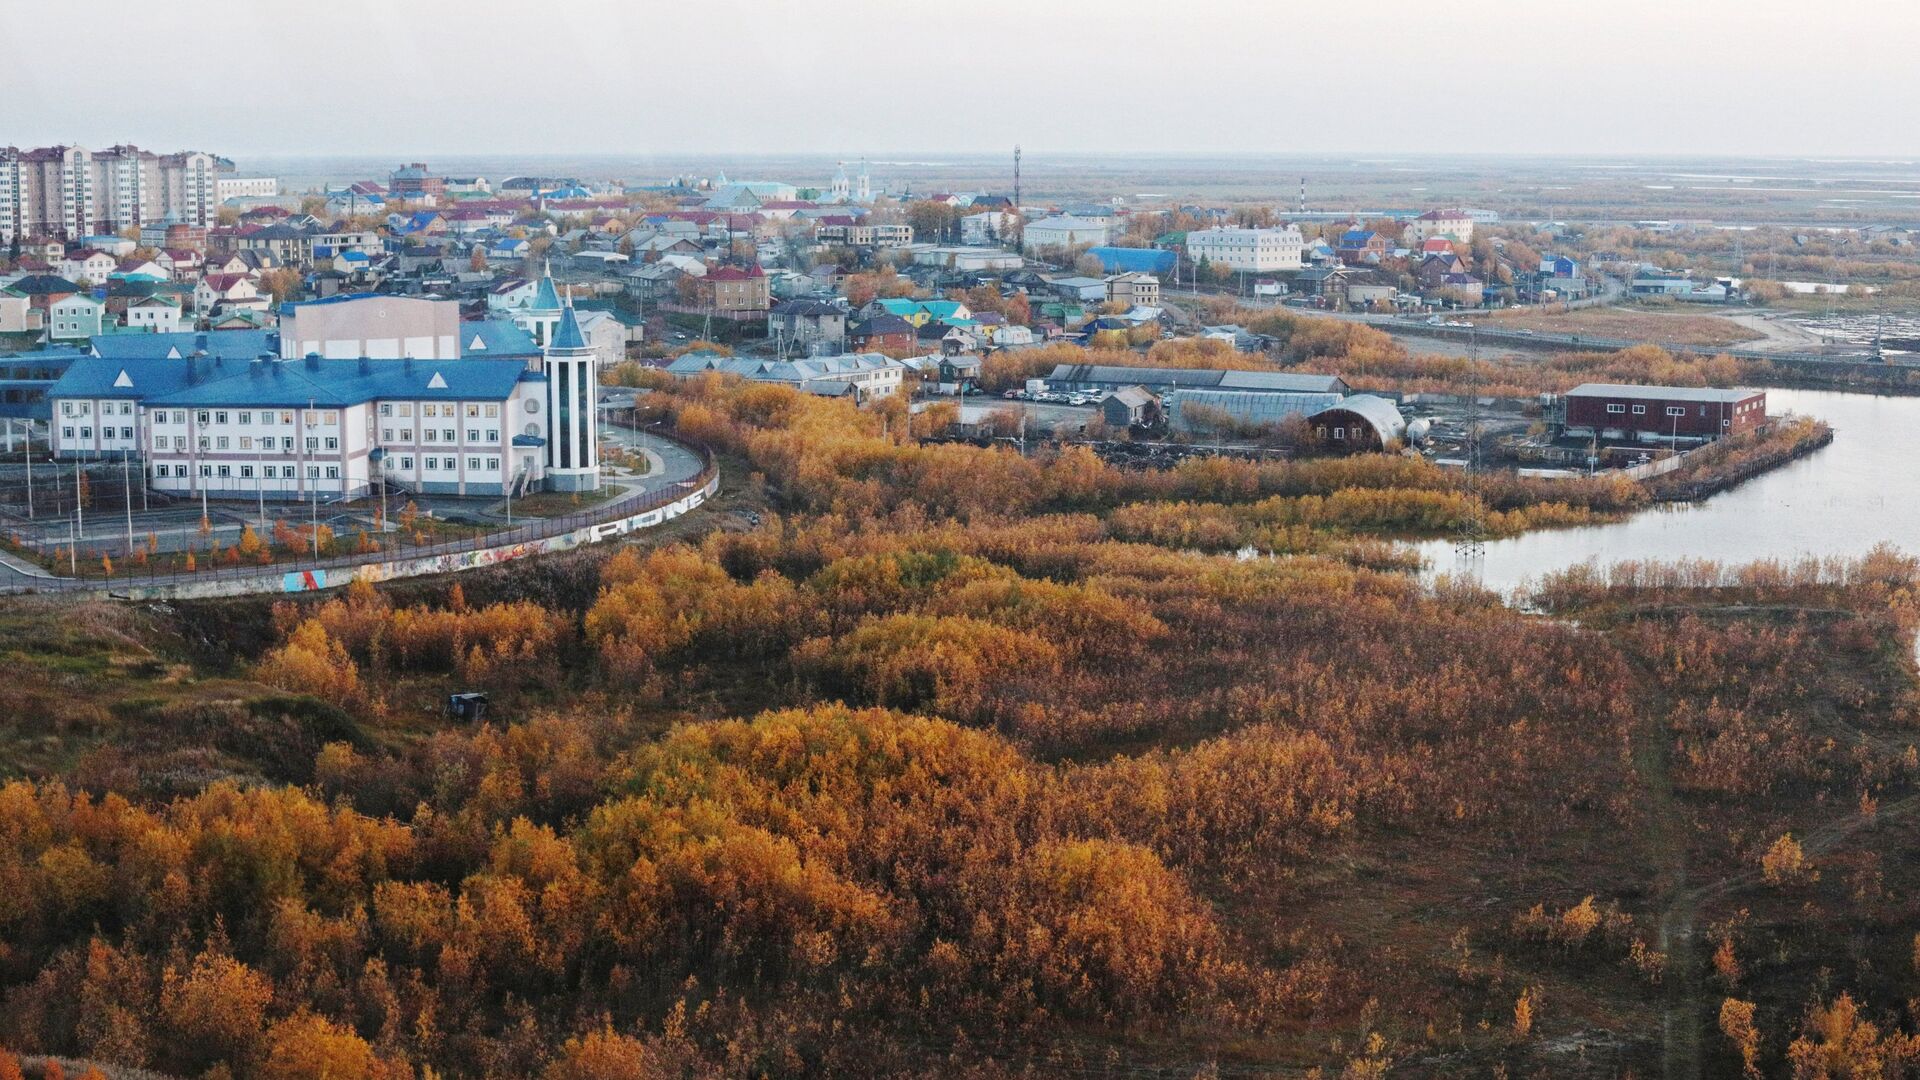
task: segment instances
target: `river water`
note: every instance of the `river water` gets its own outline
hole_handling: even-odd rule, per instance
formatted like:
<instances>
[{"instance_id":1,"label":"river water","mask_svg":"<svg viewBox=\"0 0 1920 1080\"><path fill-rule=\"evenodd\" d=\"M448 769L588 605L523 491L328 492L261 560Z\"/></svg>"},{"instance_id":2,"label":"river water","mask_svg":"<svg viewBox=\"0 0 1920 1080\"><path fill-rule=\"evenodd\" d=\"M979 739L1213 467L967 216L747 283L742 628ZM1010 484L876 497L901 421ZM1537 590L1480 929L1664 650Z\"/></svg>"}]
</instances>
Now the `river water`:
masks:
<instances>
[{"instance_id":1,"label":"river water","mask_svg":"<svg viewBox=\"0 0 1920 1080\"><path fill-rule=\"evenodd\" d=\"M1822 391L1768 390L1769 413L1791 412L1826 420L1836 433L1829 446L1696 504L1662 504L1622 522L1585 528L1540 531L1486 543L1481 557L1465 559L1450 540L1430 541L1415 545L1431 573L1470 577L1504 594L1545 573L1588 561L1708 559L1731 564L1804 555L1857 557L1883 541L1910 552L1920 552L1920 398L1875 396Z\"/></svg>"}]
</instances>

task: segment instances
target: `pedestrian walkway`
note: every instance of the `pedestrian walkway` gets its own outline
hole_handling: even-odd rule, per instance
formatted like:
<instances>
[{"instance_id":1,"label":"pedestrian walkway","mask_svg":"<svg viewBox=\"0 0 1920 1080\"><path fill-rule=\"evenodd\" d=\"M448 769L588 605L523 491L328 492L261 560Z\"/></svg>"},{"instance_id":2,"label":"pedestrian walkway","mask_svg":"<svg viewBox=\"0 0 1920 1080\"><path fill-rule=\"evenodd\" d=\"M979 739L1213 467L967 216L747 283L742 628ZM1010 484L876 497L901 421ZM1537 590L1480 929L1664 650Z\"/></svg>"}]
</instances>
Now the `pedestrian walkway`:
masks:
<instances>
[{"instance_id":1,"label":"pedestrian walkway","mask_svg":"<svg viewBox=\"0 0 1920 1080\"><path fill-rule=\"evenodd\" d=\"M283 563L266 566L230 566L168 574L149 574L108 579L61 577L0 552L0 592L104 592L137 599L185 598L304 591L348 584L359 577L375 580L453 572L554 552L625 535L663 523L698 507L719 490L719 470L711 454L653 434L662 467L602 503L563 517L534 519L469 539L397 552L339 556L308 563Z\"/></svg>"}]
</instances>

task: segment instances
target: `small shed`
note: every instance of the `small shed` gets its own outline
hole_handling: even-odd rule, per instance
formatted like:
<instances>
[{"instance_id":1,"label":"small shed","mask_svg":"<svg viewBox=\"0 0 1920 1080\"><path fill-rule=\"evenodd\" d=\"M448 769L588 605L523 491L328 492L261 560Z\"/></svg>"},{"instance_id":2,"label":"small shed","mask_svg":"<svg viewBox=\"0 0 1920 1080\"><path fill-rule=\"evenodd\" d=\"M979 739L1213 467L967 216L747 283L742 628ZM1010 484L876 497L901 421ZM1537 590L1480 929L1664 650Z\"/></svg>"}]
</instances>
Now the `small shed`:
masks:
<instances>
[{"instance_id":1,"label":"small shed","mask_svg":"<svg viewBox=\"0 0 1920 1080\"><path fill-rule=\"evenodd\" d=\"M1153 424L1159 417L1159 400L1142 386L1128 386L1108 395L1101 403L1100 407L1106 423L1115 427L1131 427Z\"/></svg>"}]
</instances>

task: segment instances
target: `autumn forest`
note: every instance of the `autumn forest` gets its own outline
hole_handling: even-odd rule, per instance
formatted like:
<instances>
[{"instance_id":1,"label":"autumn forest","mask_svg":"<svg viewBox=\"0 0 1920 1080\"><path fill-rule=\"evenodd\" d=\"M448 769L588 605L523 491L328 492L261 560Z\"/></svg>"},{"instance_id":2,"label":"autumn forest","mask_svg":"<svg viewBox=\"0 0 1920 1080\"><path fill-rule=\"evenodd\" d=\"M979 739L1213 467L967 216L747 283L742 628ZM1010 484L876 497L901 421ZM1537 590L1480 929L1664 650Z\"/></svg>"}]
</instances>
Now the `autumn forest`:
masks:
<instances>
[{"instance_id":1,"label":"autumn forest","mask_svg":"<svg viewBox=\"0 0 1920 1080\"><path fill-rule=\"evenodd\" d=\"M660 535L513 568L304 598L127 605L19 600L0 608L10 678L1 684L0 1075L209 1077L614 1079L825 1076L1920 1076L1920 727L1920 564L1890 551L1849 563L1625 565L1549 577L1516 604L1467 583L1422 580L1401 541L1479 530L1491 536L1620 519L1651 499L1628 479L1474 478L1390 454L1120 468L1083 448L1031 452L924 440L900 406L866 408L712 376L671 384L643 376L651 419L720 457L724 495ZM1364 341L1322 351L1300 338L1290 362L1366 375ZM448 720L446 694L487 693L482 722ZM1617 366L1693 363L1624 353Z\"/></svg>"}]
</instances>

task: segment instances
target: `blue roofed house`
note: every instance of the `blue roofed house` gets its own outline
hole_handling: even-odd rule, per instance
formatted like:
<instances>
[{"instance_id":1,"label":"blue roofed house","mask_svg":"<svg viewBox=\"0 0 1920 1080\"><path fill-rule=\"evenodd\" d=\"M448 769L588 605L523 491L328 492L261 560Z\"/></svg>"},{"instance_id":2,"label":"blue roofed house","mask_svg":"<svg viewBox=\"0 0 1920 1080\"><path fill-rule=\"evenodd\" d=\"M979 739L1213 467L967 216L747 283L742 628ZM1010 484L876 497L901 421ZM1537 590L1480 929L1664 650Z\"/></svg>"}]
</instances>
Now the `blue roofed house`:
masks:
<instances>
[{"instance_id":1,"label":"blue roofed house","mask_svg":"<svg viewBox=\"0 0 1920 1080\"><path fill-rule=\"evenodd\" d=\"M1349 265L1358 265L1377 262L1388 254L1389 248L1388 238L1382 234L1369 230L1355 229L1343 233L1339 240L1338 253L1341 260Z\"/></svg>"},{"instance_id":2,"label":"blue roofed house","mask_svg":"<svg viewBox=\"0 0 1920 1080\"><path fill-rule=\"evenodd\" d=\"M484 248L484 257L490 262L501 262L518 261L527 257L531 250L531 243L523 238L505 237L489 242Z\"/></svg>"}]
</instances>

